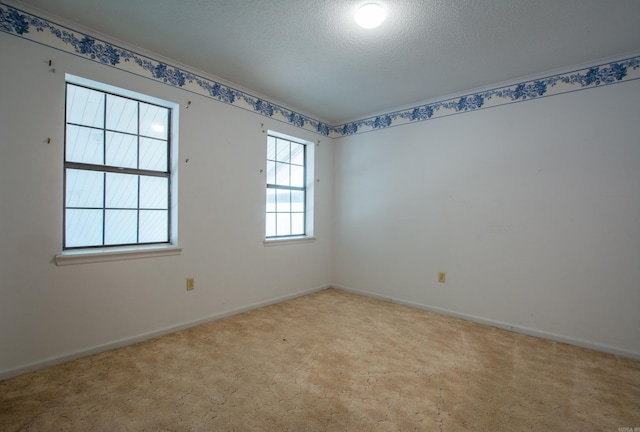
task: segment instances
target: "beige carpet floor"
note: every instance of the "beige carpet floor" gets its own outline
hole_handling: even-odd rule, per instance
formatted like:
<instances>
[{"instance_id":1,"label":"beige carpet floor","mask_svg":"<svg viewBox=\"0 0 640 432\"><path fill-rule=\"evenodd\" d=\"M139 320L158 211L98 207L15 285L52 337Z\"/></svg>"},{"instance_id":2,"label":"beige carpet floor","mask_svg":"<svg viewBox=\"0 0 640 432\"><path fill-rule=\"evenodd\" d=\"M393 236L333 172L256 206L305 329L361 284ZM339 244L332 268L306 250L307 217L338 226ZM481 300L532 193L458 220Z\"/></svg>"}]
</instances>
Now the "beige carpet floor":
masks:
<instances>
[{"instance_id":1,"label":"beige carpet floor","mask_svg":"<svg viewBox=\"0 0 640 432\"><path fill-rule=\"evenodd\" d=\"M510 431L616 431L640 427L640 362L633 360L527 336L331 289L224 319L156 339L59 365L0 382L0 431Z\"/></svg>"}]
</instances>

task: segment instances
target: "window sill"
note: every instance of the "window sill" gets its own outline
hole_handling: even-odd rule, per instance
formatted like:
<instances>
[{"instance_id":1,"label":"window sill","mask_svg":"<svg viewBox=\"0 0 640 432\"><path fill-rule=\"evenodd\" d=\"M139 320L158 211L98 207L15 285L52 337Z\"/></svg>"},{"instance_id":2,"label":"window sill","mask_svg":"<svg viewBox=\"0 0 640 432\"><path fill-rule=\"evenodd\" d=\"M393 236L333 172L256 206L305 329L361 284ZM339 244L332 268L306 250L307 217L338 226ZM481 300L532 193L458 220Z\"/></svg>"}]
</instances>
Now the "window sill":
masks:
<instances>
[{"instance_id":1,"label":"window sill","mask_svg":"<svg viewBox=\"0 0 640 432\"><path fill-rule=\"evenodd\" d=\"M293 244L314 242L316 239L315 237L303 236L297 237L288 237L284 238L264 239L264 246L276 246L289 244Z\"/></svg>"},{"instance_id":2,"label":"window sill","mask_svg":"<svg viewBox=\"0 0 640 432\"><path fill-rule=\"evenodd\" d=\"M55 262L57 266L102 262L156 257L178 255L182 253L182 248L172 245L151 245L149 246L138 246L115 248L104 248L67 251L55 256Z\"/></svg>"}]
</instances>

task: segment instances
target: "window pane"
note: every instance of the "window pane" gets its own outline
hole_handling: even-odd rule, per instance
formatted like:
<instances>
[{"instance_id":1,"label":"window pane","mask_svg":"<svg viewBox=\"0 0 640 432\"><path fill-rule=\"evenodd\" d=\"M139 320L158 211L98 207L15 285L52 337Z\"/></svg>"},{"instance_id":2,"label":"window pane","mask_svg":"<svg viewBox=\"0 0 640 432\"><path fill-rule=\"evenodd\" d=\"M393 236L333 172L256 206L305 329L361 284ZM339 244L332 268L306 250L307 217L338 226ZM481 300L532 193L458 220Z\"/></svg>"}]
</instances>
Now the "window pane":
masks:
<instances>
[{"instance_id":1,"label":"window pane","mask_svg":"<svg viewBox=\"0 0 640 432\"><path fill-rule=\"evenodd\" d=\"M168 209L168 189L169 183L168 178L143 176L140 176L140 208L151 209Z\"/></svg>"},{"instance_id":2,"label":"window pane","mask_svg":"<svg viewBox=\"0 0 640 432\"><path fill-rule=\"evenodd\" d=\"M276 191L275 189L267 188L266 201L266 211L269 212L275 212L276 210Z\"/></svg>"},{"instance_id":3,"label":"window pane","mask_svg":"<svg viewBox=\"0 0 640 432\"><path fill-rule=\"evenodd\" d=\"M305 202L306 198L305 191L306 186L305 153L307 149L304 144L273 136L267 136L267 180L266 203L266 237L279 237L295 235L305 235ZM289 188L299 188L302 190L291 190Z\"/></svg>"},{"instance_id":4,"label":"window pane","mask_svg":"<svg viewBox=\"0 0 640 432\"><path fill-rule=\"evenodd\" d=\"M91 126L101 128L104 126L104 93L69 84L67 85L67 108L66 119L67 123L73 123L87 126Z\"/></svg>"},{"instance_id":5,"label":"window pane","mask_svg":"<svg viewBox=\"0 0 640 432\"><path fill-rule=\"evenodd\" d=\"M292 213L291 216L291 235L303 235L305 234L304 229L304 213Z\"/></svg>"},{"instance_id":6,"label":"window pane","mask_svg":"<svg viewBox=\"0 0 640 432\"><path fill-rule=\"evenodd\" d=\"M142 169L166 172L168 171L167 167L168 157L167 153L168 151L168 145L167 141L155 140L157 139L140 138L140 153L139 168Z\"/></svg>"},{"instance_id":7,"label":"window pane","mask_svg":"<svg viewBox=\"0 0 640 432\"><path fill-rule=\"evenodd\" d=\"M290 213L276 213L277 225L277 236L284 236L291 235L291 222Z\"/></svg>"},{"instance_id":8,"label":"window pane","mask_svg":"<svg viewBox=\"0 0 640 432\"><path fill-rule=\"evenodd\" d=\"M124 244L131 244L137 242L137 210L105 210L105 245Z\"/></svg>"},{"instance_id":9,"label":"window pane","mask_svg":"<svg viewBox=\"0 0 640 432\"><path fill-rule=\"evenodd\" d=\"M303 166L291 165L291 186L299 187L303 187L304 185L304 168Z\"/></svg>"},{"instance_id":10,"label":"window pane","mask_svg":"<svg viewBox=\"0 0 640 432\"><path fill-rule=\"evenodd\" d=\"M277 162L276 165L276 178L275 184L279 185L288 186L290 185L290 165L285 163L281 163Z\"/></svg>"},{"instance_id":11,"label":"window pane","mask_svg":"<svg viewBox=\"0 0 640 432\"><path fill-rule=\"evenodd\" d=\"M140 223L139 242L143 243L160 242L169 242L168 233L168 210L140 210Z\"/></svg>"},{"instance_id":12,"label":"window pane","mask_svg":"<svg viewBox=\"0 0 640 432\"><path fill-rule=\"evenodd\" d=\"M140 103L140 135L166 140L168 135L168 109L144 103Z\"/></svg>"},{"instance_id":13,"label":"window pane","mask_svg":"<svg viewBox=\"0 0 640 432\"><path fill-rule=\"evenodd\" d=\"M66 207L81 207L102 208L103 204L104 178L104 174L100 172L66 169Z\"/></svg>"},{"instance_id":14,"label":"window pane","mask_svg":"<svg viewBox=\"0 0 640 432\"><path fill-rule=\"evenodd\" d=\"M276 236L277 231L276 230L276 214L274 213L267 213L266 216L266 237L271 237Z\"/></svg>"},{"instance_id":15,"label":"window pane","mask_svg":"<svg viewBox=\"0 0 640 432\"><path fill-rule=\"evenodd\" d=\"M102 221L103 214L102 210L85 210L67 209L65 213L65 247L81 247L102 245Z\"/></svg>"},{"instance_id":16,"label":"window pane","mask_svg":"<svg viewBox=\"0 0 640 432\"><path fill-rule=\"evenodd\" d=\"M103 134L102 130L71 125L68 125L66 132L65 155L66 161L102 165L104 161L104 151Z\"/></svg>"},{"instance_id":17,"label":"window pane","mask_svg":"<svg viewBox=\"0 0 640 432\"><path fill-rule=\"evenodd\" d=\"M276 160L280 162L284 162L289 163L290 161L290 141L281 139L276 139L276 145L277 155Z\"/></svg>"},{"instance_id":18,"label":"window pane","mask_svg":"<svg viewBox=\"0 0 640 432\"><path fill-rule=\"evenodd\" d=\"M106 137L106 165L130 168L137 168L137 138L136 136L119 133L107 132Z\"/></svg>"},{"instance_id":19,"label":"window pane","mask_svg":"<svg viewBox=\"0 0 640 432\"><path fill-rule=\"evenodd\" d=\"M137 134L138 130L138 102L133 100L128 99L112 95L107 95L107 107L106 128L115 131Z\"/></svg>"},{"instance_id":20,"label":"window pane","mask_svg":"<svg viewBox=\"0 0 640 432\"><path fill-rule=\"evenodd\" d=\"M305 191L291 191L291 211L296 212L303 212L305 209Z\"/></svg>"},{"instance_id":21,"label":"window pane","mask_svg":"<svg viewBox=\"0 0 640 432\"><path fill-rule=\"evenodd\" d=\"M276 152L276 141L275 137L271 136L267 136L267 160L275 160Z\"/></svg>"},{"instance_id":22,"label":"window pane","mask_svg":"<svg viewBox=\"0 0 640 432\"><path fill-rule=\"evenodd\" d=\"M65 192L64 213L65 223L64 248L145 243L165 243L169 241L170 205L170 149L169 134L171 109L145 102L67 83L66 90L65 159ZM149 176L150 171L163 173L163 177Z\"/></svg>"},{"instance_id":23,"label":"window pane","mask_svg":"<svg viewBox=\"0 0 640 432\"><path fill-rule=\"evenodd\" d=\"M276 163L274 162L268 161L267 164L267 184L275 184L276 182Z\"/></svg>"},{"instance_id":24,"label":"window pane","mask_svg":"<svg viewBox=\"0 0 640 432\"><path fill-rule=\"evenodd\" d=\"M106 208L126 208L133 209L137 208L138 202L138 176L134 175L123 174L107 173L106 176Z\"/></svg>"},{"instance_id":25,"label":"window pane","mask_svg":"<svg viewBox=\"0 0 640 432\"><path fill-rule=\"evenodd\" d=\"M287 190L276 190L276 211L281 212L287 212L291 211L291 191Z\"/></svg>"},{"instance_id":26,"label":"window pane","mask_svg":"<svg viewBox=\"0 0 640 432\"><path fill-rule=\"evenodd\" d=\"M291 145L291 163L294 164L300 165L304 165L304 145L292 142Z\"/></svg>"}]
</instances>

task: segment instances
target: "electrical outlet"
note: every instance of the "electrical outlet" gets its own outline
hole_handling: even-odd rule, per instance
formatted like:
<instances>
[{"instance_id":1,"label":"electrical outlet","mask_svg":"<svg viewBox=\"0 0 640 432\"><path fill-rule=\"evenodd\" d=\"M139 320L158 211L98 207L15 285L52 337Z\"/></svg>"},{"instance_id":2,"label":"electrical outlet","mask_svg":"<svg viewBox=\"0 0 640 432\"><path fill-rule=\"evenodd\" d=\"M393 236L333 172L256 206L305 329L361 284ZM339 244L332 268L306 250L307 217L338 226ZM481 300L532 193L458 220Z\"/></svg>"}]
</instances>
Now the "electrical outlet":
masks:
<instances>
[{"instance_id":1,"label":"electrical outlet","mask_svg":"<svg viewBox=\"0 0 640 432\"><path fill-rule=\"evenodd\" d=\"M438 275L438 282L441 283L445 283L446 281L446 273L444 272L439 272Z\"/></svg>"},{"instance_id":2,"label":"electrical outlet","mask_svg":"<svg viewBox=\"0 0 640 432\"><path fill-rule=\"evenodd\" d=\"M189 291L194 290L195 288L195 278L191 277L186 279L186 290Z\"/></svg>"}]
</instances>

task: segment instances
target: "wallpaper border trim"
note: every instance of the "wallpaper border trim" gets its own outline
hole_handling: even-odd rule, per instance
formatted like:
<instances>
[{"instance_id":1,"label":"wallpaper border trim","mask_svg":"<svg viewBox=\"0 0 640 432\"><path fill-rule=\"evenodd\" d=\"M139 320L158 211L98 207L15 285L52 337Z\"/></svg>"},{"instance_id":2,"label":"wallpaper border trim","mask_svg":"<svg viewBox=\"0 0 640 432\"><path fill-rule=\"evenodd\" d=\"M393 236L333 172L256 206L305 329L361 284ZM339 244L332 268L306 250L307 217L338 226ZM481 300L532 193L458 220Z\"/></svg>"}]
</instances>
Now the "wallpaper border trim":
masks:
<instances>
[{"instance_id":1,"label":"wallpaper border trim","mask_svg":"<svg viewBox=\"0 0 640 432\"><path fill-rule=\"evenodd\" d=\"M334 126L325 123L227 85L176 66L166 63L48 20L0 2L0 31L140 76L151 79L283 122L325 136L336 138L444 117L519 102L533 100L580 90L640 79L640 55L585 68L481 91L473 92L458 97L435 101Z\"/></svg>"},{"instance_id":2,"label":"wallpaper border trim","mask_svg":"<svg viewBox=\"0 0 640 432\"><path fill-rule=\"evenodd\" d=\"M256 96L174 65L164 62L93 36L70 28L9 5L0 2L0 31L61 51L137 75L158 81L168 85L275 119L329 137L332 127L327 124Z\"/></svg>"},{"instance_id":3,"label":"wallpaper border trim","mask_svg":"<svg viewBox=\"0 0 640 432\"><path fill-rule=\"evenodd\" d=\"M503 86L492 89L469 93L458 97L435 101L404 109L343 124L333 128L340 136L344 136L434 119L504 105L543 98L612 84L640 79L640 56L634 56L625 59L601 64L568 72Z\"/></svg>"}]
</instances>

